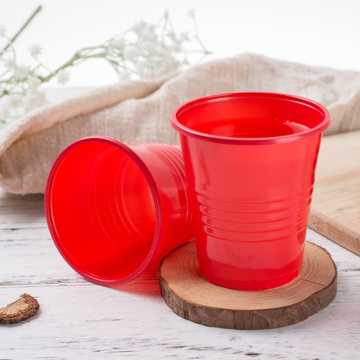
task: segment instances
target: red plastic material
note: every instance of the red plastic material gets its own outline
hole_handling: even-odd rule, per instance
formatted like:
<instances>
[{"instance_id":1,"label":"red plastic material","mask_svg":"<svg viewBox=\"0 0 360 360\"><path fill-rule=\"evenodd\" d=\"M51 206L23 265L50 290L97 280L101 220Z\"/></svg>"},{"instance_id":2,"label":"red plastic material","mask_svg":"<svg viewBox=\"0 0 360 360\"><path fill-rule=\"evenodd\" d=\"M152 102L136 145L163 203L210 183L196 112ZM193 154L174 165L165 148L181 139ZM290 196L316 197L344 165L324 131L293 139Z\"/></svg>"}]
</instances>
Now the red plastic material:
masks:
<instances>
[{"instance_id":1,"label":"red plastic material","mask_svg":"<svg viewBox=\"0 0 360 360\"><path fill-rule=\"evenodd\" d=\"M326 108L311 100L283 94L267 93L231 93L206 97L189 102L174 110L172 117L172 126L179 131L184 159L191 208L194 219L195 235L200 272L210 281L224 287L243 290L261 290L280 286L294 279L299 273L303 258L304 244L314 180L314 174L322 132L330 125L330 117Z\"/></svg>"},{"instance_id":2,"label":"red plastic material","mask_svg":"<svg viewBox=\"0 0 360 360\"><path fill-rule=\"evenodd\" d=\"M184 168L180 146L160 144L147 144L125 145L112 139L96 137L79 140L64 150L56 160L49 175L45 197L45 206L48 225L53 239L58 249L67 262L79 273L93 282L105 285L123 284L145 273L157 271L159 264L163 257L173 249L190 240L193 236L186 189Z\"/></svg>"}]
</instances>

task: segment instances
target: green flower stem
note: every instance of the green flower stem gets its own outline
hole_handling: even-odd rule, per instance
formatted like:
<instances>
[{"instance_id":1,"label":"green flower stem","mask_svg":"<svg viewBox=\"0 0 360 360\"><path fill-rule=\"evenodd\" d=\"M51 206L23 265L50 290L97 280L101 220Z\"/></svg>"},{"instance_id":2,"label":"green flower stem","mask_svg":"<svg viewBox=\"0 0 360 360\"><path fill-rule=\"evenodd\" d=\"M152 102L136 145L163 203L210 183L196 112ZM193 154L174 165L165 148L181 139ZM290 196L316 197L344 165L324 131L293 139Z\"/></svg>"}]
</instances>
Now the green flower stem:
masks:
<instances>
[{"instance_id":1,"label":"green flower stem","mask_svg":"<svg viewBox=\"0 0 360 360\"><path fill-rule=\"evenodd\" d=\"M80 49L82 50L77 51L69 60L52 72L46 76L44 77L39 77L39 79L43 82L47 82L49 81L59 73L67 68L75 66L80 64L86 60L87 60L91 58L104 58L105 56L104 52L98 53L99 54L82 55L81 52L85 49ZM98 47L94 47L93 49L98 49ZM85 48L87 50L91 48Z\"/></svg>"},{"instance_id":2,"label":"green flower stem","mask_svg":"<svg viewBox=\"0 0 360 360\"><path fill-rule=\"evenodd\" d=\"M25 29L31 22L38 13L42 10L42 6L40 4L36 9L24 24L17 32L9 41L5 47L0 51L0 56L4 54L8 49L15 41L18 37Z\"/></svg>"}]
</instances>

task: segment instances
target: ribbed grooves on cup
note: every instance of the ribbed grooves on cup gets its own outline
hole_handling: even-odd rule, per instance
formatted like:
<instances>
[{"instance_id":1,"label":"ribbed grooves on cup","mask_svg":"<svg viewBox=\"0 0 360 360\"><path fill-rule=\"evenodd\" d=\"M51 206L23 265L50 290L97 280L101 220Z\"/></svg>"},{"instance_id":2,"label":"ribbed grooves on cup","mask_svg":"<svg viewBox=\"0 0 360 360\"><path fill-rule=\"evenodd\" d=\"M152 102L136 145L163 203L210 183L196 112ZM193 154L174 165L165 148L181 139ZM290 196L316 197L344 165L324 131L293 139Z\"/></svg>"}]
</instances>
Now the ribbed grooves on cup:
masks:
<instances>
[{"instance_id":1,"label":"ribbed grooves on cup","mask_svg":"<svg viewBox=\"0 0 360 360\"><path fill-rule=\"evenodd\" d=\"M303 232L307 225L313 187L311 187L303 193L269 202L253 203L246 202L242 203L231 201L222 201L202 195L192 189L188 189L189 196L196 227L201 229L206 235L226 241L272 241L288 237L296 237L299 233Z\"/></svg>"},{"instance_id":2,"label":"ribbed grooves on cup","mask_svg":"<svg viewBox=\"0 0 360 360\"><path fill-rule=\"evenodd\" d=\"M243 202L224 200L219 200L213 197L207 196L201 194L195 190L189 187L189 193L192 198L201 205L208 206L211 208L216 209L230 213L254 213L267 212L272 210L258 211L264 206L272 206L278 210L284 209L288 208L291 203L295 206L301 201L305 200L310 199L313 191L313 185L305 191L299 194L294 195L276 199L272 201L262 202ZM250 207L254 211L249 211Z\"/></svg>"},{"instance_id":3,"label":"ribbed grooves on cup","mask_svg":"<svg viewBox=\"0 0 360 360\"><path fill-rule=\"evenodd\" d=\"M152 152L161 158L165 159L170 162L170 163L177 172L179 176L179 177L183 182L185 185L185 177L184 164L182 156L181 151L170 145L163 145L159 144L155 145L149 144L145 146L152 151L150 152Z\"/></svg>"},{"instance_id":4,"label":"ribbed grooves on cup","mask_svg":"<svg viewBox=\"0 0 360 360\"><path fill-rule=\"evenodd\" d=\"M158 144L154 145L150 144L145 146L149 149L155 154L161 158L169 163L171 167L175 170L178 180L180 180L181 186L184 191L184 195L186 199L186 203L189 207L189 200L188 195L186 189L187 188L185 170L183 158L181 151L174 146L170 145L164 145ZM188 211L186 217L186 223L190 222L190 211Z\"/></svg>"}]
</instances>

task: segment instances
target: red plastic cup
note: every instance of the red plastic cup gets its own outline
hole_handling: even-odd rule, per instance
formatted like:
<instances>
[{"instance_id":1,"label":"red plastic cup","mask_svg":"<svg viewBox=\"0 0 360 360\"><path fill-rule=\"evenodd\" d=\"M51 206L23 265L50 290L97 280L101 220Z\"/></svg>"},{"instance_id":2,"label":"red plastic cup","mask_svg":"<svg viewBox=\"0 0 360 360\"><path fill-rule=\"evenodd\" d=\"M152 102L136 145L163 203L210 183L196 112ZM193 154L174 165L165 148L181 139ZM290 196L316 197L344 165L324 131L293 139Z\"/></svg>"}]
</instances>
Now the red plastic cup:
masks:
<instances>
[{"instance_id":1,"label":"red plastic cup","mask_svg":"<svg viewBox=\"0 0 360 360\"><path fill-rule=\"evenodd\" d=\"M45 193L45 207L48 226L53 239L59 251L72 268L89 280L99 284L111 286L126 283L141 275L156 272L163 257L172 250L190 240L193 236L187 196L183 161L179 145L147 144L125 145L113 139L96 137L82 139L69 146L59 155L50 172Z\"/></svg>"},{"instance_id":2,"label":"red plastic cup","mask_svg":"<svg viewBox=\"0 0 360 360\"><path fill-rule=\"evenodd\" d=\"M200 98L187 103L174 110L171 122L173 127L179 131L184 159L190 204L193 217L198 260L201 273L211 282L224 287L243 290L261 290L280 286L294 279L299 273L303 257L305 238L314 179L314 174L322 132L330 125L330 115L325 107L311 100L289 95L272 93L229 93Z\"/></svg>"}]
</instances>

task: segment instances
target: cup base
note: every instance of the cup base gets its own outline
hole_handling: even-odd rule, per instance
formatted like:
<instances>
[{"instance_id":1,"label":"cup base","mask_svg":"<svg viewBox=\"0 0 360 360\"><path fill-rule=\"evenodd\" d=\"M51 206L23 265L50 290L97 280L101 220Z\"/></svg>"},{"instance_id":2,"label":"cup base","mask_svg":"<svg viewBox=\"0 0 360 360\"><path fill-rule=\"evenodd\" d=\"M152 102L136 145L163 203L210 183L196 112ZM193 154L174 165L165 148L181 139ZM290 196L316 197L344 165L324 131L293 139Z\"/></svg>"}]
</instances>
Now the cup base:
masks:
<instances>
[{"instance_id":1,"label":"cup base","mask_svg":"<svg viewBox=\"0 0 360 360\"><path fill-rule=\"evenodd\" d=\"M222 279L217 278L200 268L200 272L207 280L216 285L227 288L237 290L251 291L255 291L266 290L278 287L286 284L290 282L296 278L300 274L300 269L291 272L281 276L271 279L259 281L230 281Z\"/></svg>"}]
</instances>

